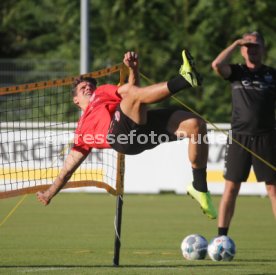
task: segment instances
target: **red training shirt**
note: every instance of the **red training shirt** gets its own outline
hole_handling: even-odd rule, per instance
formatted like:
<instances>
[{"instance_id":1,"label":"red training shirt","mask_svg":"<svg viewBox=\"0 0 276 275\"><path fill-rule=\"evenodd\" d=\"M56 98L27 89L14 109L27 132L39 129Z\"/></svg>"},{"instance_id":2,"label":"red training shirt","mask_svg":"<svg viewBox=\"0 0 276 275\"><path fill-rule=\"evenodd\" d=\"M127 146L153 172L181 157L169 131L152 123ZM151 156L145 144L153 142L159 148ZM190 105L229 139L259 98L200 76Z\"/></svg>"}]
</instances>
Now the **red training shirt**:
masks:
<instances>
[{"instance_id":1,"label":"red training shirt","mask_svg":"<svg viewBox=\"0 0 276 275\"><path fill-rule=\"evenodd\" d=\"M106 138L110 123L116 108L121 101L121 97L117 92L119 86L107 84L98 87L93 93L90 100L89 104L80 118L75 132L74 145L72 149L80 152L86 155L90 152L91 148L111 148L106 139Z\"/></svg>"}]
</instances>

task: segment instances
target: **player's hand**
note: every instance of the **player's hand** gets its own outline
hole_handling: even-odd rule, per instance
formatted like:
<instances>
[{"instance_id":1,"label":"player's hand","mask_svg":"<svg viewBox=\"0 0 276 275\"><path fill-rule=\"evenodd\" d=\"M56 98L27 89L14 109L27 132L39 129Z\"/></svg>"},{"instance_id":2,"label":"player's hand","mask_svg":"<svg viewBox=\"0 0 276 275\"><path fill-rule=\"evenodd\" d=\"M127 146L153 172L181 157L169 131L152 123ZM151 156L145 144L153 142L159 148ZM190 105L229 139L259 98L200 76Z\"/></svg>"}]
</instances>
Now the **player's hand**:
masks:
<instances>
[{"instance_id":1,"label":"player's hand","mask_svg":"<svg viewBox=\"0 0 276 275\"><path fill-rule=\"evenodd\" d=\"M45 206L49 204L51 200L47 191L40 191L36 193L37 199L39 201L44 205L45 205Z\"/></svg>"},{"instance_id":2,"label":"player's hand","mask_svg":"<svg viewBox=\"0 0 276 275\"><path fill-rule=\"evenodd\" d=\"M125 53L123 61L125 65L129 68L133 69L137 69L139 64L138 59L138 54L136 52L130 51L126 53Z\"/></svg>"},{"instance_id":3,"label":"player's hand","mask_svg":"<svg viewBox=\"0 0 276 275\"><path fill-rule=\"evenodd\" d=\"M248 46L252 45L250 46L255 46L259 45L259 43L255 41L250 40L242 38L243 39L239 39L235 42L240 46Z\"/></svg>"}]
</instances>

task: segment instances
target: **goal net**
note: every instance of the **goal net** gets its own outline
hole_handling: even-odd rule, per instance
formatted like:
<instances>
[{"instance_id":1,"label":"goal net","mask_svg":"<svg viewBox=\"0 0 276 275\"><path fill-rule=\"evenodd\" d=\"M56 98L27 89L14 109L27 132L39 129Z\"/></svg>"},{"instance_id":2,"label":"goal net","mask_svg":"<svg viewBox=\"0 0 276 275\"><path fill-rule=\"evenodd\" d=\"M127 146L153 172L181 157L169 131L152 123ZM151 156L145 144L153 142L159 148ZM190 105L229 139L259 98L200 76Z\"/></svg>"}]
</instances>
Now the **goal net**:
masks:
<instances>
[{"instance_id":1,"label":"goal net","mask_svg":"<svg viewBox=\"0 0 276 275\"><path fill-rule=\"evenodd\" d=\"M71 94L71 86L74 81L75 76L63 79L27 84L9 87L0 88L0 199L44 190L54 181L64 163L63 162L71 147L77 122L80 116L80 111L73 105ZM101 188L114 195L121 195L123 191L124 156L111 149L92 150L87 158L75 172L64 188L85 187L95 186ZM122 83L126 75L126 70L123 63L112 67L86 74L83 76L97 78L99 84L106 83Z\"/></svg>"}]
</instances>

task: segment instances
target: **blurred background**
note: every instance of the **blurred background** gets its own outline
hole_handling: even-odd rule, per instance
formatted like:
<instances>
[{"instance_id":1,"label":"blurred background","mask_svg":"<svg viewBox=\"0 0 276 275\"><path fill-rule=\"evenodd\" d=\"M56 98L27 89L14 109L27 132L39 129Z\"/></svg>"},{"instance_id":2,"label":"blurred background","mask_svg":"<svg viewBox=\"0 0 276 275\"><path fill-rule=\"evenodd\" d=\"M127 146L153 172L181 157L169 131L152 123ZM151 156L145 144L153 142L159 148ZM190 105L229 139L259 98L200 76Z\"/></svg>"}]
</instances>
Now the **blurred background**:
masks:
<instances>
[{"instance_id":1,"label":"blurred background","mask_svg":"<svg viewBox=\"0 0 276 275\"><path fill-rule=\"evenodd\" d=\"M126 0L89 0L89 15L90 55L89 66L92 71L122 62L123 53L128 50L135 50L140 54L141 72L155 82L168 79L176 74L181 60L181 50L185 47L191 51L204 78L204 86L197 90L185 90L177 96L209 120L215 122L229 122L231 110L230 97L230 88L227 82L218 78L211 69L211 63L218 53L245 32L258 30L264 35L267 47L267 53L266 64L274 66L276 58L275 32L276 20L276 1L272 0L156 0L138 0L134 1ZM78 75L80 70L80 40L81 0L1 0L0 5L0 87L38 81L55 79L73 75ZM161 104L166 105L178 104L170 99ZM238 51L233 61L241 61ZM149 84L144 81L142 85Z\"/></svg>"}]
</instances>

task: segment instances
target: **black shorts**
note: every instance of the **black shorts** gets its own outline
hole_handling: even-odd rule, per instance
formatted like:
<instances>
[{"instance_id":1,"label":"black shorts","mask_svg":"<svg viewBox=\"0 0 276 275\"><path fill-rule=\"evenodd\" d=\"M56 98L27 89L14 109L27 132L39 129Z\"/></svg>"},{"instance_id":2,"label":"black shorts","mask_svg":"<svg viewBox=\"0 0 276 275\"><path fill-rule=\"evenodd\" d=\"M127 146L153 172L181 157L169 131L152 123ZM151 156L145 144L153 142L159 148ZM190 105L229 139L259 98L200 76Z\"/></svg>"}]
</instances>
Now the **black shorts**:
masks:
<instances>
[{"instance_id":1,"label":"black shorts","mask_svg":"<svg viewBox=\"0 0 276 275\"><path fill-rule=\"evenodd\" d=\"M267 135L257 136L250 136L235 134L232 135L234 140L231 143L231 138L227 140L225 159L224 179L236 182L245 182L249 175L252 164L258 182L263 181L269 183L276 183L276 171L257 157L258 156L266 162L276 167L276 137L275 133L265 134ZM249 152L240 145L235 142L235 140L254 153Z\"/></svg>"},{"instance_id":2,"label":"black shorts","mask_svg":"<svg viewBox=\"0 0 276 275\"><path fill-rule=\"evenodd\" d=\"M168 142L177 140L177 136L174 134L170 134L166 129L167 124L170 117L173 113L180 109L167 109L149 110L147 113L147 123L144 125L140 125L136 123L124 114L119 105L116 110L112 119L108 133L108 141L112 148L118 152L129 155L133 155L138 154L146 150L151 149L155 147L164 142Z\"/></svg>"}]
</instances>

